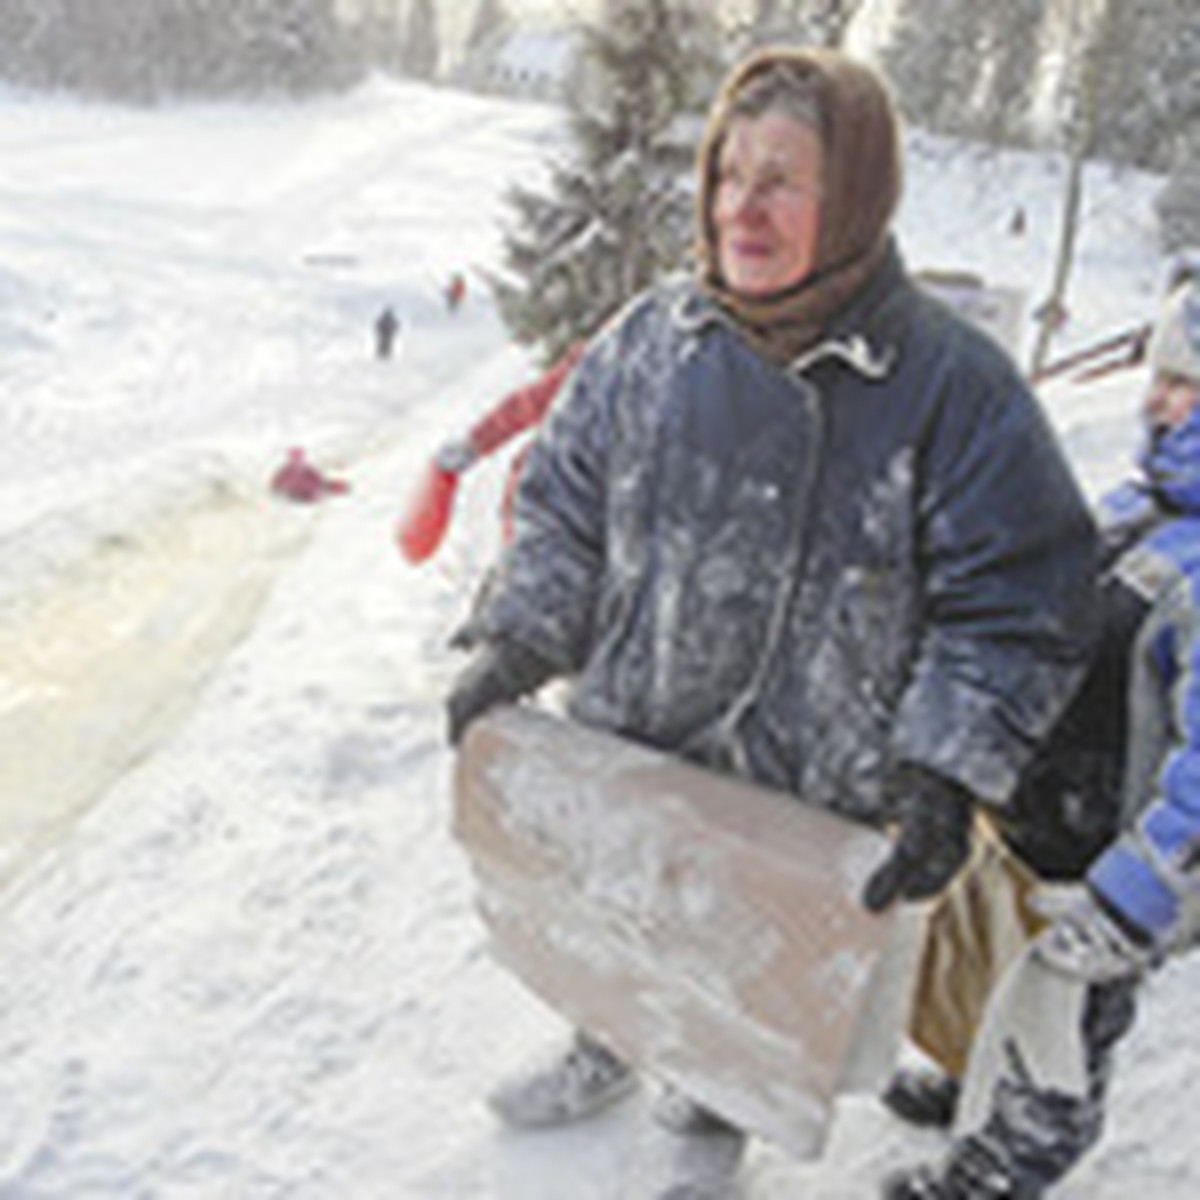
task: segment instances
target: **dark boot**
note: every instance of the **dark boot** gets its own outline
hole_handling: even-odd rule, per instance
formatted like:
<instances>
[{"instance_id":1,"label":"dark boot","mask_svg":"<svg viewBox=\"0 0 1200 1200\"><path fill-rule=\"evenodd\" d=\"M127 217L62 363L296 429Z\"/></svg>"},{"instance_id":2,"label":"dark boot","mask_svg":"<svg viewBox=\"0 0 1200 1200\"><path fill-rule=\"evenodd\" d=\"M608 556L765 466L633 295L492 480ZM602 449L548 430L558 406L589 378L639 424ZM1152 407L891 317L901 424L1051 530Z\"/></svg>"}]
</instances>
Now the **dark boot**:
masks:
<instances>
[{"instance_id":1,"label":"dark boot","mask_svg":"<svg viewBox=\"0 0 1200 1200\"><path fill-rule=\"evenodd\" d=\"M896 1173L886 1180L882 1192L883 1200L1038 1200L1044 1193L1038 1186L1019 1183L1013 1179L1004 1156L983 1137L969 1137L956 1142L945 1162L938 1167L923 1165Z\"/></svg>"},{"instance_id":2,"label":"dark boot","mask_svg":"<svg viewBox=\"0 0 1200 1200\"><path fill-rule=\"evenodd\" d=\"M949 1128L953 1122L961 1089L959 1081L951 1076L929 1069L902 1069L896 1071L881 1097L883 1104L900 1118L915 1126L935 1128Z\"/></svg>"},{"instance_id":3,"label":"dark boot","mask_svg":"<svg viewBox=\"0 0 1200 1200\"><path fill-rule=\"evenodd\" d=\"M924 1165L898 1173L884 1182L883 1200L1036 1200L1071 1170L1101 1136L1104 1119L1104 1103L1114 1046L1129 1028L1134 1016L1135 984L1128 980L1092 985L1087 998L1083 1026L1090 1086L1086 1095L1076 1096L1039 1086L1034 1073L1013 1046L1005 1071L995 1084L990 1113L982 1129L954 1141L946 1158L937 1166Z\"/></svg>"}]
</instances>

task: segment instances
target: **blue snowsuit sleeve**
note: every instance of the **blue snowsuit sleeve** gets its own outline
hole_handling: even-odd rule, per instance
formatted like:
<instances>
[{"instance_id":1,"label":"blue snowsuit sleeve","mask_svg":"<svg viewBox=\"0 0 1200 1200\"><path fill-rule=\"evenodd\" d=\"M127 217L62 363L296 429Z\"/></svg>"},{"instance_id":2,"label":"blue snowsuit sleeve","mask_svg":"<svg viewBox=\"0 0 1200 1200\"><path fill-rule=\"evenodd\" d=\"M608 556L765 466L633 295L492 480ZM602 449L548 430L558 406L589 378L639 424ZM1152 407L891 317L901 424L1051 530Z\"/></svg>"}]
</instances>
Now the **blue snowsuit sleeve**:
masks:
<instances>
[{"instance_id":1,"label":"blue snowsuit sleeve","mask_svg":"<svg viewBox=\"0 0 1200 1200\"><path fill-rule=\"evenodd\" d=\"M1165 949L1188 941L1196 932L1196 911L1200 903L1200 573L1193 571L1181 578L1154 607L1138 648L1144 663L1168 703L1165 713L1169 740L1156 791L1131 830L1098 859L1089 873L1089 885L1133 924Z\"/></svg>"}]
</instances>

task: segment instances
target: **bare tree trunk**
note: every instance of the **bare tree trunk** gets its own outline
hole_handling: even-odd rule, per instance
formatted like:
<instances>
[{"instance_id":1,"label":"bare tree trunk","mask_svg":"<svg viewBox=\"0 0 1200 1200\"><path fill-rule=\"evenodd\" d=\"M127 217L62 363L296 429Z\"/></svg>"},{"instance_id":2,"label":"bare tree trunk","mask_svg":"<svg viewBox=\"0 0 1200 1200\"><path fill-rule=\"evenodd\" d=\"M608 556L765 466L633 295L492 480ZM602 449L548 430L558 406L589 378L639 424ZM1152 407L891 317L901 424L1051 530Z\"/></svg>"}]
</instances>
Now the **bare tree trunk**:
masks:
<instances>
[{"instance_id":1,"label":"bare tree trunk","mask_svg":"<svg viewBox=\"0 0 1200 1200\"><path fill-rule=\"evenodd\" d=\"M1076 103L1075 129L1071 145L1055 269L1050 294L1040 306L1038 316L1038 334L1029 369L1031 377L1036 377L1045 364L1052 339L1060 327L1067 311L1065 302L1078 239L1080 211L1082 206L1084 169L1094 141L1104 63L1107 52L1108 7L1106 3L1094 20L1091 36L1085 33ZM1074 0L1071 17L1076 38L1080 27L1078 20L1079 0Z\"/></svg>"}]
</instances>

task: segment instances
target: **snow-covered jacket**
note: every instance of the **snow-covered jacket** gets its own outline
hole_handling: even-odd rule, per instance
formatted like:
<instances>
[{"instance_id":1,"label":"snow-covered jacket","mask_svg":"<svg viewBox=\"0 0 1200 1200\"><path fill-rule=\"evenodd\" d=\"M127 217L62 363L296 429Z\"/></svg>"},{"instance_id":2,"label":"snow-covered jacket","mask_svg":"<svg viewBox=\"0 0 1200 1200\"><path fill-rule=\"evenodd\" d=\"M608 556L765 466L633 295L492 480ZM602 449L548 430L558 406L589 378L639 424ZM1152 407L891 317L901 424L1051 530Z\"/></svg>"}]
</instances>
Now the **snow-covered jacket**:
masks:
<instances>
[{"instance_id":1,"label":"snow-covered jacket","mask_svg":"<svg viewBox=\"0 0 1200 1200\"><path fill-rule=\"evenodd\" d=\"M1123 801L1128 832L1097 860L1089 872L1090 884L1166 950L1191 941L1200 931L1200 411L1182 425L1152 441L1143 460L1148 481L1122 487L1106 500L1109 517L1145 531L1119 561L1115 573L1145 604L1134 647L1129 685L1129 732Z\"/></svg>"},{"instance_id":2,"label":"snow-covered jacket","mask_svg":"<svg viewBox=\"0 0 1200 1200\"><path fill-rule=\"evenodd\" d=\"M807 801L873 822L888 817L881 777L894 759L917 762L958 781L987 802L1003 803L1032 748L1058 714L1077 677L1088 644L1095 545L1090 516L1040 409L1005 355L980 333L912 286L894 252L822 341L784 371L761 357L728 318L685 280L664 284L638 300L588 350L552 410L527 463L517 498L517 532L481 621L484 637L516 639L576 678L570 707L575 718L796 793Z\"/></svg>"}]
</instances>

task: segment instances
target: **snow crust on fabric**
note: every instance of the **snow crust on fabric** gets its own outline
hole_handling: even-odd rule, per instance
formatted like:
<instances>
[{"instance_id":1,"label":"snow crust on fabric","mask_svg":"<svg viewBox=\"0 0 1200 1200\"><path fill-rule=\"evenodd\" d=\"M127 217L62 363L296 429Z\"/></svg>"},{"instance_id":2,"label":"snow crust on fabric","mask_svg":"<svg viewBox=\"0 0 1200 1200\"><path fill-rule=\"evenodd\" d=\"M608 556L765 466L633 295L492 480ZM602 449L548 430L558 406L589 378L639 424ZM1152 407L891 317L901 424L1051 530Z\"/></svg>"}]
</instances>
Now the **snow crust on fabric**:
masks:
<instances>
[{"instance_id":1,"label":"snow crust on fabric","mask_svg":"<svg viewBox=\"0 0 1200 1200\"><path fill-rule=\"evenodd\" d=\"M455 830L474 865L480 906L498 959L569 1021L591 1032L622 1056L727 1119L805 1159L821 1152L833 1106L862 1038L891 1045L900 1038L900 1009L884 1029L872 1005L877 978L899 922L866 913L857 900L862 881L884 850L883 835L783 796L694 767L664 754L528 709L505 709L473 725L457 764Z\"/></svg>"}]
</instances>

